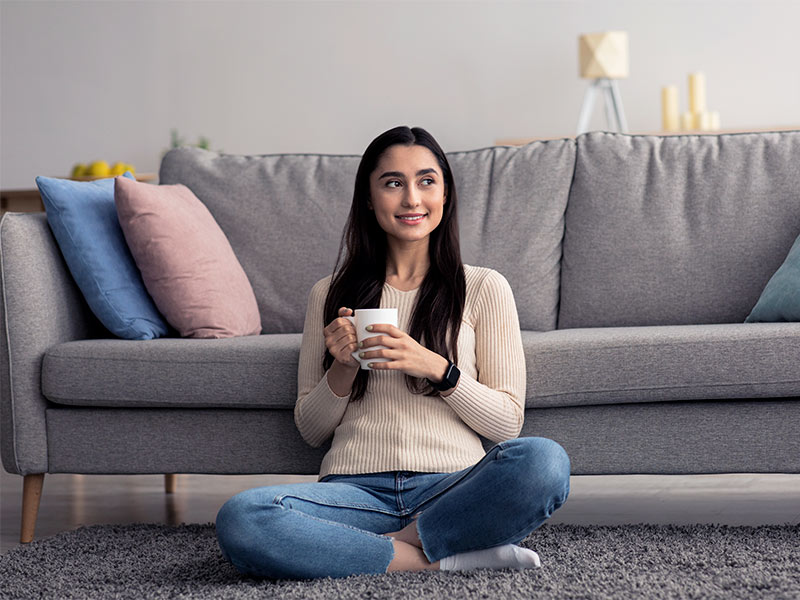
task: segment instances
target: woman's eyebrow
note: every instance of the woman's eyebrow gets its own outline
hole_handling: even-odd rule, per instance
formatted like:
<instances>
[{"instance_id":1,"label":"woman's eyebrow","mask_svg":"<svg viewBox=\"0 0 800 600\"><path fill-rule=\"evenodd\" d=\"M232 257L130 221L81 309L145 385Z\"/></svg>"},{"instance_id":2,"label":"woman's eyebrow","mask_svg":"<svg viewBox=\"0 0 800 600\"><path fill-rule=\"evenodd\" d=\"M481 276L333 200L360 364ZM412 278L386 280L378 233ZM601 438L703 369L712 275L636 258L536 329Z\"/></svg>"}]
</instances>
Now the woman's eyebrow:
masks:
<instances>
[{"instance_id":1,"label":"woman's eyebrow","mask_svg":"<svg viewBox=\"0 0 800 600\"><path fill-rule=\"evenodd\" d=\"M379 180L388 177L396 177L403 178L406 176L402 173L397 171L389 171L391 172L386 172L379 176ZM425 174L432 173L437 174L437 170L433 168L424 169L420 170L416 173L416 176L420 176Z\"/></svg>"}]
</instances>

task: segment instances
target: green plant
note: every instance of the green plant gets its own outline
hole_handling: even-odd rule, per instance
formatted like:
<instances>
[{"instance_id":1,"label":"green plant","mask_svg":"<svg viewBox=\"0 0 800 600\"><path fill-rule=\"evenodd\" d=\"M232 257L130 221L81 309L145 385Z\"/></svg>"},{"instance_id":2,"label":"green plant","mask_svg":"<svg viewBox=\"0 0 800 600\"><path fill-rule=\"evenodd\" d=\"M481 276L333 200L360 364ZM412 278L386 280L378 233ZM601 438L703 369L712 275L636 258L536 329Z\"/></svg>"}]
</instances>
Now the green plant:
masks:
<instances>
[{"instance_id":1,"label":"green plant","mask_svg":"<svg viewBox=\"0 0 800 600\"><path fill-rule=\"evenodd\" d=\"M190 146L193 144L189 144L178 133L177 129L171 129L170 135L171 137L171 148L177 148L183 146ZM200 136L194 146L206 150L210 150L210 139L204 136Z\"/></svg>"}]
</instances>

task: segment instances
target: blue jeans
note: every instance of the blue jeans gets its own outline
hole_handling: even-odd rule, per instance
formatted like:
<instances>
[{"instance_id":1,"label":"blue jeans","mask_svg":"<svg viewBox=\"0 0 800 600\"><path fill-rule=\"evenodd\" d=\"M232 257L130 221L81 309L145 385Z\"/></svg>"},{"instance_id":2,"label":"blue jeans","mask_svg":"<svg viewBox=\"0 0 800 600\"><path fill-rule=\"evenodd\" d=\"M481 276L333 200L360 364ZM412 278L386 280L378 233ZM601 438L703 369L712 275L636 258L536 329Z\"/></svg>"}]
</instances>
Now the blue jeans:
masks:
<instances>
[{"instance_id":1,"label":"blue jeans","mask_svg":"<svg viewBox=\"0 0 800 600\"><path fill-rule=\"evenodd\" d=\"M497 444L474 466L454 473L424 473L401 471L353 475L328 475L317 482L268 486L247 490L232 497L221 507L216 520L217 539L224 558L246 575L279 579L299 579L385 572L394 555L393 539L383 534L400 530L416 519L418 533L424 554L430 562L459 553L522 541L566 501L569 491L570 460L562 447L550 439L529 437L509 440Z\"/></svg>"}]
</instances>

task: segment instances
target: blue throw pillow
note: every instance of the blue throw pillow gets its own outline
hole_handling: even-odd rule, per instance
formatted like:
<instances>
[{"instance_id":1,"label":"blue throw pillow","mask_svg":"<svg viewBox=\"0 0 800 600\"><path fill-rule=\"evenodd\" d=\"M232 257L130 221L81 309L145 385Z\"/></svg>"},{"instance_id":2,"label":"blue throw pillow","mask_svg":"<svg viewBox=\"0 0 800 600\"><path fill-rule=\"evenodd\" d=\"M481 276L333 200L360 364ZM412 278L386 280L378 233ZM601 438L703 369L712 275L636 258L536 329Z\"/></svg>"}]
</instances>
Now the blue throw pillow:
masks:
<instances>
[{"instance_id":1,"label":"blue throw pillow","mask_svg":"<svg viewBox=\"0 0 800 600\"><path fill-rule=\"evenodd\" d=\"M800 236L798 236L783 263L768 282L758 301L744 322L765 322L800 321Z\"/></svg>"},{"instance_id":2,"label":"blue throw pillow","mask_svg":"<svg viewBox=\"0 0 800 600\"><path fill-rule=\"evenodd\" d=\"M140 273L129 250L119 223L115 203L113 178L84 182L38 176L36 180L46 211L47 220L73 277L92 311L109 331L121 338L137 340L153 339L168 333L168 326L146 290ZM129 171L124 176L133 179Z\"/></svg>"}]
</instances>

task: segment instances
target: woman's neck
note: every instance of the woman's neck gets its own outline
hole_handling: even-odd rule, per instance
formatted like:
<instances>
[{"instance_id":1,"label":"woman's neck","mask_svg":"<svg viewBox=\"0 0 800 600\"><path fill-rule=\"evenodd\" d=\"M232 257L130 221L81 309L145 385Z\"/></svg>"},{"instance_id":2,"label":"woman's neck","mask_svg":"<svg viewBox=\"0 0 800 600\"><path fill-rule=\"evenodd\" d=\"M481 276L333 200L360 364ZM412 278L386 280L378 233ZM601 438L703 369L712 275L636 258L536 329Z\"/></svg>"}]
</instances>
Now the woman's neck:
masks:
<instances>
[{"instance_id":1,"label":"woman's neck","mask_svg":"<svg viewBox=\"0 0 800 600\"><path fill-rule=\"evenodd\" d=\"M430 265L427 247L419 246L415 248L390 249L386 267L386 282L399 289L413 289L420 286L427 273Z\"/></svg>"}]
</instances>

